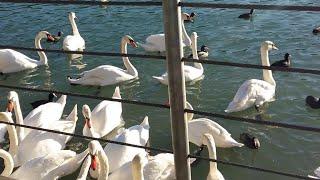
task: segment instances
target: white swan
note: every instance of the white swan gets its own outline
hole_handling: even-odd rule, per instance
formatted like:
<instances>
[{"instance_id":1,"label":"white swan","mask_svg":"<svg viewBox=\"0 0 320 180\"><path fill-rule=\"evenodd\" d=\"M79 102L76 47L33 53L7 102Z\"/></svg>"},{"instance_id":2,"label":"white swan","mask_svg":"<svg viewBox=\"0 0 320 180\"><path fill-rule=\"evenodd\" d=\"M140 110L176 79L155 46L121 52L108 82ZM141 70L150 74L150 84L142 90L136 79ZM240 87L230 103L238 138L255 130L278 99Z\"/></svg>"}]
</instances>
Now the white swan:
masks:
<instances>
[{"instance_id":1,"label":"white swan","mask_svg":"<svg viewBox=\"0 0 320 180\"><path fill-rule=\"evenodd\" d=\"M8 94L8 111L11 112L14 110L17 123L22 124L24 124L30 126L48 128L50 127L49 124L60 119L62 115L66 102L67 95L62 95L56 102L52 102L44 104L34 109L23 119L18 94L14 91L10 91ZM26 129L22 132L20 131L24 128L17 127L18 134L19 138L19 141L21 141L33 130L31 129Z\"/></svg>"},{"instance_id":2,"label":"white swan","mask_svg":"<svg viewBox=\"0 0 320 180\"><path fill-rule=\"evenodd\" d=\"M110 163L109 172L111 173L125 164L131 161L135 155L140 153L144 153L145 151L144 149L127 146L119 145L111 143L110 143L105 146L104 151L109 159L109 165ZM124 131L113 139L113 141L128 143L143 146L145 146L147 142L149 139L149 131L150 125L149 127L148 117L146 116L143 121L140 125L136 125L124 130ZM98 167L96 171L90 171L90 175L95 178L100 174L100 163L98 163Z\"/></svg>"},{"instance_id":3,"label":"white swan","mask_svg":"<svg viewBox=\"0 0 320 180\"><path fill-rule=\"evenodd\" d=\"M72 84L91 85L99 86L103 86L115 84L126 81L134 79L138 77L138 72L134 66L130 62L128 57L123 57L123 62L126 69L122 69L114 66L108 65L102 65L95 68L91 70L81 73L81 77L74 79L68 77L68 81ZM129 44L134 47L138 47L132 37L131 37L127 35L122 38L121 43L121 53L123 54L127 54L127 45L129 42Z\"/></svg>"},{"instance_id":4,"label":"white swan","mask_svg":"<svg viewBox=\"0 0 320 180\"><path fill-rule=\"evenodd\" d=\"M203 75L204 70L202 64L197 62L194 62L194 66L185 65L183 66L184 70L185 82L196 81L201 80ZM198 58L197 47L197 37L198 37L196 32L193 32L191 36L192 44L193 59L200 59ZM167 72L160 76L152 76L161 83L165 85L168 85L168 74Z\"/></svg>"},{"instance_id":5,"label":"white swan","mask_svg":"<svg viewBox=\"0 0 320 180\"><path fill-rule=\"evenodd\" d=\"M137 44L145 49L145 51L154 52L162 52L166 51L165 44L165 35L163 34L155 34L147 37L145 41L147 42L145 44L136 42L138 43ZM191 41L189 36L188 35L184 25L184 20L189 20L189 22L192 18L189 14L185 13L182 13L181 16L182 21L181 19L182 36L183 40L182 45L183 47L187 46L191 46Z\"/></svg>"},{"instance_id":6,"label":"white swan","mask_svg":"<svg viewBox=\"0 0 320 180\"><path fill-rule=\"evenodd\" d=\"M91 111L88 105L83 105L82 111L83 115L84 116L86 121L83 130L83 135L93 137L99 138L104 136L111 132L114 129L122 124L122 120L121 116L122 112L122 106L121 102L109 101L105 100L103 101L102 101L94 108L92 112ZM112 98L121 99L120 91L119 87L116 87Z\"/></svg>"},{"instance_id":7,"label":"white swan","mask_svg":"<svg viewBox=\"0 0 320 180\"><path fill-rule=\"evenodd\" d=\"M198 146L202 146L202 138L203 134L210 134L214 139L217 147L227 148L232 147L241 147L245 145L243 144L238 142L232 138L230 133L224 128L220 125L212 120L207 118L203 118L193 119L193 113L189 113L187 114L188 126L188 133L189 141ZM186 102L186 108L192 110L193 110L193 108L189 102Z\"/></svg>"},{"instance_id":8,"label":"white swan","mask_svg":"<svg viewBox=\"0 0 320 180\"><path fill-rule=\"evenodd\" d=\"M65 37L63 43L63 49L69 51L83 51L84 48L85 50L85 42L83 38L81 36L78 30L75 20L77 18L74 12L70 12L69 15L69 20L72 27L72 30L73 34Z\"/></svg>"},{"instance_id":9,"label":"white swan","mask_svg":"<svg viewBox=\"0 0 320 180\"><path fill-rule=\"evenodd\" d=\"M92 166L96 164L96 163L92 161L99 161L101 167L100 172L101 172L98 177L97 179L100 180L106 180L110 178L108 178L109 172L109 163L108 158L105 153L103 149L98 141L91 141L94 142L97 148L97 159L95 158L86 158L82 166L79 174L77 180L86 180L86 178L90 169L95 169L96 167Z\"/></svg>"},{"instance_id":10,"label":"white swan","mask_svg":"<svg viewBox=\"0 0 320 180\"><path fill-rule=\"evenodd\" d=\"M0 73L10 73L22 71L28 69L32 69L42 65L47 65L47 61L48 61L47 57L44 51L39 51L37 52L40 58L40 60L35 60L31 58L30 58L23 54L17 51L10 49L1 49L0 52ZM35 40L35 48L42 49L41 44L41 39L45 38L49 39L53 39L52 35L49 32L45 31L41 31L36 35Z\"/></svg>"},{"instance_id":11,"label":"white swan","mask_svg":"<svg viewBox=\"0 0 320 180\"><path fill-rule=\"evenodd\" d=\"M153 179L162 180L169 180L176 179L175 172L174 158L173 154L162 153L155 156L146 156L143 154L137 154L132 161L132 172L133 180L155 180ZM202 144L206 145L208 149L209 154L209 158L213 159L217 159L216 152L215 142L213 137L209 134L204 134L202 138ZM223 176L217 168L217 162L209 162L210 166L208 175L206 180L224 180Z\"/></svg>"},{"instance_id":12,"label":"white swan","mask_svg":"<svg viewBox=\"0 0 320 180\"><path fill-rule=\"evenodd\" d=\"M229 104L225 112L229 113L231 112L235 112L244 110L254 105L257 108L264 104L262 103L274 101L276 83L272 75L272 71L270 70L263 69L263 80L253 79L247 80L241 85L233 99ZM263 66L270 66L269 58L268 55L268 51L273 49L277 50L278 48L270 41L266 41L261 44L261 60Z\"/></svg>"},{"instance_id":13,"label":"white swan","mask_svg":"<svg viewBox=\"0 0 320 180\"><path fill-rule=\"evenodd\" d=\"M21 166L14 172L13 171L14 166L14 162L11 154L1 149L0 150L0 156L4 161L5 168L1 174L3 176L18 179L31 180L35 179L44 180L49 180L56 179L62 175L66 173L72 173L77 170L83 160L90 151L91 155L93 151L90 147L83 152L77 155L75 152L68 150L63 150L56 152L54 152L44 156L32 159L33 160L28 161ZM0 113L0 118L4 119L8 122L12 121L10 113Z\"/></svg>"},{"instance_id":14,"label":"white swan","mask_svg":"<svg viewBox=\"0 0 320 180\"><path fill-rule=\"evenodd\" d=\"M17 133L15 127L11 126L7 126L9 137L10 143L9 152L12 156L14 158L14 162L15 166L19 166L34 158L41 157L50 153L56 152L62 149L64 149L67 142L71 137L66 135L50 133L50 132L39 131L35 130L30 132L23 140L19 142ZM61 121L63 120L52 122L51 126L53 130L61 131L69 133L74 133L76 125L77 119L77 107L76 104L73 110L68 117L66 121ZM10 115L10 118L0 119L0 120L13 122ZM19 133L23 133L24 128L21 128Z\"/></svg>"}]
</instances>

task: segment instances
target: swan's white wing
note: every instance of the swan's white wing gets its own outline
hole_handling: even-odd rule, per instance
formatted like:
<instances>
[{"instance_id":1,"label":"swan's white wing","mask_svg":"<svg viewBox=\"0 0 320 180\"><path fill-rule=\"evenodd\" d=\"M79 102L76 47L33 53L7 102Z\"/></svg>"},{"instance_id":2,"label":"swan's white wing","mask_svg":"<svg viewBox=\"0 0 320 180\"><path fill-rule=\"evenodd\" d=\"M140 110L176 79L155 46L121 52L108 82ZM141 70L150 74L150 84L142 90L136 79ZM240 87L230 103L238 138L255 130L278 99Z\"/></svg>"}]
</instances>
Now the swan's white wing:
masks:
<instances>
[{"instance_id":1,"label":"swan's white wing","mask_svg":"<svg viewBox=\"0 0 320 180\"><path fill-rule=\"evenodd\" d=\"M61 117L63 112L64 106L63 106L59 103L51 102L42 105L31 111L24 120L24 124L26 125L38 127L40 126L43 127L48 127L49 124L54 121L58 121ZM33 130L25 128L25 136Z\"/></svg>"},{"instance_id":2,"label":"swan's white wing","mask_svg":"<svg viewBox=\"0 0 320 180\"><path fill-rule=\"evenodd\" d=\"M172 154L164 153L162 153L150 158L148 163L144 166L143 171L144 176L145 180L153 180L155 179L160 180L171 179L175 179L175 178L174 158Z\"/></svg>"},{"instance_id":3,"label":"swan's white wing","mask_svg":"<svg viewBox=\"0 0 320 180\"><path fill-rule=\"evenodd\" d=\"M0 143L3 143L5 140L5 135L7 131L7 130L6 126L7 128L6 124L0 124Z\"/></svg>"},{"instance_id":4,"label":"swan's white wing","mask_svg":"<svg viewBox=\"0 0 320 180\"><path fill-rule=\"evenodd\" d=\"M132 160L136 154L142 153L146 150L140 148L136 148L132 147L113 144L109 143L104 149L108 158L109 158L110 169L110 173L117 169L126 163ZM149 126L147 125L145 126L138 125L128 128L121 134L120 135L115 137L113 141L123 142L138 145L145 146L149 138Z\"/></svg>"},{"instance_id":5,"label":"swan's white wing","mask_svg":"<svg viewBox=\"0 0 320 180\"><path fill-rule=\"evenodd\" d=\"M185 65L184 68L184 73L186 82L195 80L196 79L202 76L203 72L203 70L200 70L192 66Z\"/></svg>"},{"instance_id":6,"label":"swan's white wing","mask_svg":"<svg viewBox=\"0 0 320 180\"><path fill-rule=\"evenodd\" d=\"M72 151L68 150L64 150L52 153L51 153L42 157L36 158L29 161L24 164L13 173L10 177L12 178L28 180L41 179L47 174L54 169L60 166L63 162L72 157L76 156L76 153Z\"/></svg>"},{"instance_id":7,"label":"swan's white wing","mask_svg":"<svg viewBox=\"0 0 320 180\"><path fill-rule=\"evenodd\" d=\"M229 112L240 111L248 108L259 102L259 104L265 102L271 101L273 99L275 91L275 86L274 86L267 82L262 80L252 79L244 82L240 87L235 95L233 100L229 105L226 111L227 112Z\"/></svg>"},{"instance_id":8,"label":"swan's white wing","mask_svg":"<svg viewBox=\"0 0 320 180\"><path fill-rule=\"evenodd\" d=\"M96 106L92 112L92 125L95 131L96 132L100 134L100 137L107 135L110 132L115 128L121 124L121 121L122 107L120 102L118 102L106 101L106 100L101 102Z\"/></svg>"},{"instance_id":9,"label":"swan's white wing","mask_svg":"<svg viewBox=\"0 0 320 180\"><path fill-rule=\"evenodd\" d=\"M85 72L81 78L77 79L69 79L70 82L75 84L92 85L98 85L102 86L114 84L125 81L135 78L134 76L130 75L127 71L117 67L108 65L104 65L95 68L91 70Z\"/></svg>"},{"instance_id":10,"label":"swan's white wing","mask_svg":"<svg viewBox=\"0 0 320 180\"><path fill-rule=\"evenodd\" d=\"M0 52L0 72L6 73L15 72L21 71L25 69L34 68L37 66L36 61L17 51L10 49L1 49Z\"/></svg>"},{"instance_id":11,"label":"swan's white wing","mask_svg":"<svg viewBox=\"0 0 320 180\"><path fill-rule=\"evenodd\" d=\"M79 35L69 35L67 36L66 36L63 42L63 49L66 50L73 51L77 51L85 49L85 42L83 38Z\"/></svg>"},{"instance_id":12,"label":"swan's white wing","mask_svg":"<svg viewBox=\"0 0 320 180\"><path fill-rule=\"evenodd\" d=\"M155 35L151 35L146 38L146 43L148 44L152 44L158 51L162 52L166 50L165 47L165 38L164 34L153 34Z\"/></svg>"},{"instance_id":13,"label":"swan's white wing","mask_svg":"<svg viewBox=\"0 0 320 180\"><path fill-rule=\"evenodd\" d=\"M15 166L18 166L25 163L30 160L34 158L41 157L51 153L57 152L65 148L67 136L63 135L60 135L52 133L39 131L31 131L28 136L26 136L22 142L20 144L18 148L18 153L15 160Z\"/></svg>"}]
</instances>

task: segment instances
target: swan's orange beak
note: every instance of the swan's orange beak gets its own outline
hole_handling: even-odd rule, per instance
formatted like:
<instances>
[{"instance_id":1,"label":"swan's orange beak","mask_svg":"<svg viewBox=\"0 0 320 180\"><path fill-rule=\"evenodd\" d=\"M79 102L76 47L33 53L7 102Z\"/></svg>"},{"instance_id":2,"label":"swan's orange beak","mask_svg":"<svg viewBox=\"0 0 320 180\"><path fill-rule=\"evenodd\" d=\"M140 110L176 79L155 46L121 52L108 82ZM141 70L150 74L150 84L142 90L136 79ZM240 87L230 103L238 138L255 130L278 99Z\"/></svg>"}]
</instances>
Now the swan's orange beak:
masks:
<instances>
[{"instance_id":1,"label":"swan's orange beak","mask_svg":"<svg viewBox=\"0 0 320 180\"><path fill-rule=\"evenodd\" d=\"M8 112L12 112L14 108L12 100L9 100L7 104L7 110Z\"/></svg>"},{"instance_id":2,"label":"swan's orange beak","mask_svg":"<svg viewBox=\"0 0 320 180\"><path fill-rule=\"evenodd\" d=\"M97 168L97 163L96 156L95 155L91 155L91 163L90 168L94 170L94 172Z\"/></svg>"},{"instance_id":3,"label":"swan's orange beak","mask_svg":"<svg viewBox=\"0 0 320 180\"><path fill-rule=\"evenodd\" d=\"M54 42L55 41L54 37L50 34L47 34L47 40L50 41Z\"/></svg>"},{"instance_id":4,"label":"swan's orange beak","mask_svg":"<svg viewBox=\"0 0 320 180\"><path fill-rule=\"evenodd\" d=\"M87 128L91 128L91 122L90 118L85 117L87 118L85 118L85 124L89 127Z\"/></svg>"}]
</instances>

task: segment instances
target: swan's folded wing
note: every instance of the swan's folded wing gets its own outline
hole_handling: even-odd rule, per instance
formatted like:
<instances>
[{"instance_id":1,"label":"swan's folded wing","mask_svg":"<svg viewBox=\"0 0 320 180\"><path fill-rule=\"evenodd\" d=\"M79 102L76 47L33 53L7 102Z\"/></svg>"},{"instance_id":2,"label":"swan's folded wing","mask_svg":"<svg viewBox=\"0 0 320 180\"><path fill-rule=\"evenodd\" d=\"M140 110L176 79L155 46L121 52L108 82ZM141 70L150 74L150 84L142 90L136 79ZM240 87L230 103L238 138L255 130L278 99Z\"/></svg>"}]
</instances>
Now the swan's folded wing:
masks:
<instances>
[{"instance_id":1,"label":"swan's folded wing","mask_svg":"<svg viewBox=\"0 0 320 180\"><path fill-rule=\"evenodd\" d=\"M45 156L33 159L29 161L24 164L13 173L10 177L20 179L28 180L41 179L49 172L58 167L66 160L75 156L76 154L75 152L68 150L63 150L56 153L51 153Z\"/></svg>"},{"instance_id":2,"label":"swan's folded wing","mask_svg":"<svg viewBox=\"0 0 320 180\"><path fill-rule=\"evenodd\" d=\"M146 38L146 42L149 43L153 44L156 43L165 43L165 35L163 34L153 34L155 35L151 35Z\"/></svg>"}]
</instances>

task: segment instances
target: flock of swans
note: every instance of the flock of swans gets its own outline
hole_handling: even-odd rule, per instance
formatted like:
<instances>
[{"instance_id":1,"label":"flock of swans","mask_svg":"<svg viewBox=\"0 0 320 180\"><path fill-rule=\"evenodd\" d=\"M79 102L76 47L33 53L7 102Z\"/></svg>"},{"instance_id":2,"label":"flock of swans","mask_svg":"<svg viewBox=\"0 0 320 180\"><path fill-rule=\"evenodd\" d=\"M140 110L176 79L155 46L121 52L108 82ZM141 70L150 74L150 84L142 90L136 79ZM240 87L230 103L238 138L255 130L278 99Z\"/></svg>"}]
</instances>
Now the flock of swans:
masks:
<instances>
[{"instance_id":1,"label":"flock of swans","mask_svg":"<svg viewBox=\"0 0 320 180\"><path fill-rule=\"evenodd\" d=\"M88 176L100 179L131 179L136 180L151 179L175 179L174 159L172 154L163 153L151 156L144 149L109 143L103 148L98 141L90 141L86 150L79 154L70 150L64 150L71 137L9 125L0 127L0 140L5 142L5 133L9 133L9 151L0 149L0 157L4 159L5 168L1 175L19 179L56 179L72 173L81 168L77 179L84 179ZM67 96L63 95L55 102L50 101L36 103L33 110L23 119L18 94L11 90L8 94L7 112L0 112L0 121L13 122L12 114L14 111L16 123L66 132L74 133L78 121L77 103L66 119L61 119L67 100ZM204 118L193 119L193 114L188 113L188 127L189 141L198 146L207 146L210 158L217 159L216 147L227 148L244 146L232 138L230 133L222 126L210 119ZM232 101L224 111L228 113L242 111L253 106L258 110L264 103L274 101L276 86L271 70L263 70L263 80L251 79L244 82L237 91ZM122 117L122 103L103 100L92 111L87 104L82 106L82 114L85 119L85 123L83 127L83 135L97 138L104 137L125 123ZM90 70L82 72L78 78L67 77L70 84L103 86L116 84L138 78L138 72L127 56L123 58L125 69L109 65L102 65ZM0 54L0 73L13 73L48 64L48 59L44 51L37 51L41 60L34 60L21 53L11 49L1 49ZM142 123L128 128L121 128L117 130L117 135L112 139L115 141L143 146L148 142L150 128L147 115ZM135 48L139 45L147 51L165 52L165 39L164 34L155 34L146 38L145 43L136 42L131 36L125 35L121 40L121 53L126 54L128 44ZM189 37L184 26L184 21L191 21L196 14L181 13L181 24L183 39L183 46L192 47L192 58L198 60L200 53L202 58L208 56L208 48L204 45L201 52L197 51L197 33L193 32ZM83 51L85 47L85 40L81 37L75 21L76 17L75 13L71 12L68 17L72 28L72 34L65 37L63 41L63 49L71 51ZM202 80L204 69L201 63L195 61L192 65L184 65L185 82ZM263 41L260 48L262 65L270 66L268 54L270 50L278 49L272 41ZM216 162L211 162L207 180L224 180L223 176L218 169ZM46 31L41 31L35 37L35 47L42 49L40 40L45 38L49 41L54 42L58 39ZM164 85L168 85L168 73L166 72L161 75L152 77ZM116 87L112 98L121 99L120 89ZM192 109L191 103L186 102L186 108ZM14 172L14 167L18 167Z\"/></svg>"},{"instance_id":2,"label":"flock of swans","mask_svg":"<svg viewBox=\"0 0 320 180\"><path fill-rule=\"evenodd\" d=\"M4 159L5 168L1 175L19 179L56 179L73 173L79 168L81 168L78 179L84 179L89 175L94 178L103 179L131 179L135 180L150 179L175 179L174 160L173 154L163 153L153 156L149 155L144 149L110 143L103 148L98 141L91 141L86 150L79 154L69 150L65 150L66 144L70 141L72 137L60 134L56 134L49 132L35 130L9 125L0 131L8 131L9 144L9 148L8 152L2 149L0 151L0 157ZM145 147L149 139L149 135L150 127L147 115L141 124L126 128L117 128L123 126L122 111L122 106L121 102L109 101L103 100L91 111L89 106L85 104L82 108L82 113L85 119L85 123L83 127L83 135L100 138L105 136L116 130L117 135L111 140ZM19 124L50 129L70 133L74 133L78 121L77 103L66 119L61 119L64 108L67 102L67 96L63 95L55 102L48 102L39 106L34 109L24 118L23 118L18 95L15 91L10 91L7 97L8 101L7 105L6 112L0 112L0 121L13 123L12 112L15 116L15 122ZM188 113L188 127L189 141L194 144L200 147L207 146L210 158L217 158L216 147L228 148L235 147L242 147L243 145L232 138L230 133L224 128L212 120L205 118L201 118L193 119L193 114ZM210 162L210 169L208 175L208 179L224 179L217 167L216 162ZM117 86L112 97L121 99L120 90ZM187 102L186 106L192 110L191 104ZM1 132L2 140L4 140L5 133ZM14 166L18 168L13 172Z\"/></svg>"}]
</instances>

